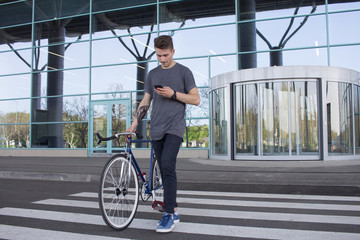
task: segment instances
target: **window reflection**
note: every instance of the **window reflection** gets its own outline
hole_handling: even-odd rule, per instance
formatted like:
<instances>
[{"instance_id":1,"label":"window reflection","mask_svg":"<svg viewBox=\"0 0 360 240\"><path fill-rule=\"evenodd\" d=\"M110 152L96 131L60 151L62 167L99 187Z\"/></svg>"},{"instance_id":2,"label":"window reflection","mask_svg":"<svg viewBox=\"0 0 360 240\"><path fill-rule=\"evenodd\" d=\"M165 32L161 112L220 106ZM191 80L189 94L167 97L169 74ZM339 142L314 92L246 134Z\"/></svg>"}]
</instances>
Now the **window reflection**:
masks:
<instances>
[{"instance_id":1,"label":"window reflection","mask_svg":"<svg viewBox=\"0 0 360 240\"><path fill-rule=\"evenodd\" d=\"M174 47L176 51L175 56L176 58L194 56L208 56L213 54L210 50L214 51L217 54L222 54L227 53L236 52L236 25L226 25L224 26L219 26L185 30L177 31L174 32L173 38L175 46ZM213 34L215 33L222 33L220 34Z\"/></svg>"},{"instance_id":2,"label":"window reflection","mask_svg":"<svg viewBox=\"0 0 360 240\"><path fill-rule=\"evenodd\" d=\"M226 117L225 108L226 104L225 103L225 88L220 88L212 92L212 118L211 116L212 122L212 154L219 155L228 155L227 134L227 129L228 121Z\"/></svg>"},{"instance_id":3,"label":"window reflection","mask_svg":"<svg viewBox=\"0 0 360 240\"><path fill-rule=\"evenodd\" d=\"M351 85L344 83L328 82L326 90L327 121L328 131L328 149L329 155L348 154L352 153L353 140L352 108L352 104Z\"/></svg>"},{"instance_id":4,"label":"window reflection","mask_svg":"<svg viewBox=\"0 0 360 240\"><path fill-rule=\"evenodd\" d=\"M16 124L12 125L4 125L0 126L0 148L27 148L30 146L29 143L29 133L30 133L28 124L21 125L17 125Z\"/></svg>"},{"instance_id":5,"label":"window reflection","mask_svg":"<svg viewBox=\"0 0 360 240\"><path fill-rule=\"evenodd\" d=\"M65 123L63 124L38 124L32 125L32 138L31 143L32 148L86 148L88 141L88 123ZM54 130L58 131L60 130L63 132L57 134Z\"/></svg>"},{"instance_id":6,"label":"window reflection","mask_svg":"<svg viewBox=\"0 0 360 240\"><path fill-rule=\"evenodd\" d=\"M236 154L243 154L258 155L258 130L257 132L258 126L257 124L258 120L258 88L257 84L251 84L247 85L241 85L235 87L235 127Z\"/></svg>"},{"instance_id":7,"label":"window reflection","mask_svg":"<svg viewBox=\"0 0 360 240\"><path fill-rule=\"evenodd\" d=\"M358 86L354 86L354 107L355 129L355 150L356 154L360 154L360 87Z\"/></svg>"},{"instance_id":8,"label":"window reflection","mask_svg":"<svg viewBox=\"0 0 360 240\"><path fill-rule=\"evenodd\" d=\"M261 84L261 88L263 93L263 98L261 103L262 119L261 118L262 126L262 149L264 155L289 155L289 121L288 90L288 86L287 82L273 82L271 83L267 83Z\"/></svg>"},{"instance_id":9,"label":"window reflection","mask_svg":"<svg viewBox=\"0 0 360 240\"><path fill-rule=\"evenodd\" d=\"M291 101L291 112L292 120L291 124L292 128L291 134L292 148L292 155L300 155L317 154L319 150L319 145L318 141L319 137L318 124L318 114L317 86L316 82L305 81L307 82L291 82L291 89L290 93Z\"/></svg>"},{"instance_id":10,"label":"window reflection","mask_svg":"<svg viewBox=\"0 0 360 240\"><path fill-rule=\"evenodd\" d=\"M10 4L5 4L1 6L0 23L0 28L9 26L14 25L29 23L31 23L32 19L32 11L31 7L28 6L29 2L27 1L23 1L21 2ZM29 26L28 31L32 28ZM6 1L2 1L0 2L4 2Z\"/></svg>"},{"instance_id":11,"label":"window reflection","mask_svg":"<svg viewBox=\"0 0 360 240\"><path fill-rule=\"evenodd\" d=\"M227 23L236 21L235 14L235 0L227 1L215 1L213 2L205 1L202 3L199 1L190 1L187 0L183 1L176 1L168 3L160 4L159 6L160 30L172 30L177 29L181 27L185 27L206 26L210 24L216 24ZM220 7L222 9L219 11Z\"/></svg>"},{"instance_id":12,"label":"window reflection","mask_svg":"<svg viewBox=\"0 0 360 240\"><path fill-rule=\"evenodd\" d=\"M360 18L360 11L355 11L357 12L349 12L343 13L329 14L329 25L330 43L333 44L341 44L348 43L359 42L359 31L354 29L350 27L343 27L346 26L350 26L355 22L357 22ZM354 31L357 31L357 34L354 34ZM359 9L359 4L358 7Z\"/></svg>"},{"instance_id":13,"label":"window reflection","mask_svg":"<svg viewBox=\"0 0 360 240\"><path fill-rule=\"evenodd\" d=\"M38 21L43 20L60 18L69 16L73 15L77 15L87 13L89 12L90 5L90 1L88 0L75 0L77 1L69 0L56 1L40 0L36 0L35 3L36 8L35 15L35 20Z\"/></svg>"}]
</instances>

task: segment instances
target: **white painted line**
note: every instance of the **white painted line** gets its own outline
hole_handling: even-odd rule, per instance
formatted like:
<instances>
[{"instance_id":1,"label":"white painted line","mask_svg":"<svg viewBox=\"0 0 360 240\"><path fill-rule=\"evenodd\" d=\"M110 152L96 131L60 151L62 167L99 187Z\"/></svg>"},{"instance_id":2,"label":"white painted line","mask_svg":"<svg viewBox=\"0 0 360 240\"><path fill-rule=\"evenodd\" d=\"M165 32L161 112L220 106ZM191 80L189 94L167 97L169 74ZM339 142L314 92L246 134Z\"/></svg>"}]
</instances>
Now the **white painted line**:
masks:
<instances>
[{"instance_id":1,"label":"white painted line","mask_svg":"<svg viewBox=\"0 0 360 240\"><path fill-rule=\"evenodd\" d=\"M213 205L231 206L244 207L261 207L280 208L311 209L335 210L350 211L360 211L360 205L333 204L328 204L324 202L324 204L314 203L292 202L261 201L239 200L228 200L204 198L186 198L178 197L177 200L178 203L187 203L194 204ZM72 196L81 197L91 197L95 198L95 193L81 193L77 194L70 195Z\"/></svg>"},{"instance_id":2,"label":"white painted line","mask_svg":"<svg viewBox=\"0 0 360 240\"><path fill-rule=\"evenodd\" d=\"M234 237L236 237L270 239L285 240L306 240L310 239L343 240L360 240L360 234L354 233L332 232L319 231L299 230L272 228L248 227L239 226L219 225L209 224L189 223L179 222L173 232L208 235ZM74 222L84 224L93 224L104 225L100 216L85 214L79 214L59 212L40 210L21 209L11 208L0 209L0 214L4 215L31 218L35 218L59 221ZM129 228L155 230L157 221L158 220L135 219ZM48 239L55 239L51 235L47 235ZM62 239L66 238L62 234Z\"/></svg>"},{"instance_id":3,"label":"white painted line","mask_svg":"<svg viewBox=\"0 0 360 240\"><path fill-rule=\"evenodd\" d=\"M301 222L325 223L332 224L343 224L360 225L360 217L350 216L327 215L307 214L283 213L262 212L254 211L238 211L222 210L191 208L184 208L180 207L179 210L181 215L210 217L219 218L244 219L278 221ZM66 200L52 199L49 199L40 201L34 203L41 204L57 206L68 206L72 207L93 208L98 208L99 206L97 202L83 201ZM138 212L158 213L152 209L150 205L138 205Z\"/></svg>"},{"instance_id":4,"label":"white painted line","mask_svg":"<svg viewBox=\"0 0 360 240\"><path fill-rule=\"evenodd\" d=\"M262 198L281 199L304 200L312 200L335 201L349 201L360 202L360 197L354 196L339 196L317 195L308 195L286 194L276 194L254 193L250 193L228 192L221 192L203 191L199 191L177 190L178 195L182 195L205 196L228 197L235 197ZM81 193L77 193L69 196L88 197L98 197L98 193L88 192Z\"/></svg>"},{"instance_id":5,"label":"white painted line","mask_svg":"<svg viewBox=\"0 0 360 240\"><path fill-rule=\"evenodd\" d=\"M76 233L72 233L60 231L47 230L32 228L15 226L5 225L0 225L0 238L4 239L21 240L65 240L63 239L70 240L95 240L93 239L102 240L131 240L129 239L121 238L115 237L117 238L103 236L82 234Z\"/></svg>"},{"instance_id":6,"label":"white painted line","mask_svg":"<svg viewBox=\"0 0 360 240\"><path fill-rule=\"evenodd\" d=\"M360 211L360 205L355 205L333 204L323 204L307 203L285 202L277 202L273 201L269 202L263 201L254 201L232 200L219 200L213 199L191 198L177 198L177 202L180 203L201 204L206 205L217 205L226 206L249 207L256 207L275 208L298 209L314 209L329 210L352 211Z\"/></svg>"}]
</instances>

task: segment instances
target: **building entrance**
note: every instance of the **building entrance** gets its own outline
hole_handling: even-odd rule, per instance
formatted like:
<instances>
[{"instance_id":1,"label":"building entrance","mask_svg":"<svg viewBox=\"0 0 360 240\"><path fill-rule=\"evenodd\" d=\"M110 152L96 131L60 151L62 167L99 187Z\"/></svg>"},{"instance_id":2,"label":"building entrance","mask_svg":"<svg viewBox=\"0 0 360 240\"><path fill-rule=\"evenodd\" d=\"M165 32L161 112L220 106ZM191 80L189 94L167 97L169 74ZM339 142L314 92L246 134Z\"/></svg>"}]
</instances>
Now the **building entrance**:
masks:
<instances>
[{"instance_id":1,"label":"building entrance","mask_svg":"<svg viewBox=\"0 0 360 240\"><path fill-rule=\"evenodd\" d=\"M92 101L90 107L89 148L89 155L96 153L106 153L110 154L115 152L119 152L123 150L122 144L125 142L120 139L115 139L110 142L104 142L99 145L97 143L97 139L96 134L97 132L104 136L110 136L116 133L126 130L129 125L130 121L130 99L121 99L119 100L108 100Z\"/></svg>"}]
</instances>

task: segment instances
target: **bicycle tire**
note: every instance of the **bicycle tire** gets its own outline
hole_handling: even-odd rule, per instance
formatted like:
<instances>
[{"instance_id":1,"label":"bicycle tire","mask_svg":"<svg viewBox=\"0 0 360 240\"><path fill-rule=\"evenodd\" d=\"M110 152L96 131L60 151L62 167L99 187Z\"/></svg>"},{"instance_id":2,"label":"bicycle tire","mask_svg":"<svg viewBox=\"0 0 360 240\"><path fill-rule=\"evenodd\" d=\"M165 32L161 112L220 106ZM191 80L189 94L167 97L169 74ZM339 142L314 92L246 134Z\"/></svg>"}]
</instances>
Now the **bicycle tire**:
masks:
<instances>
[{"instance_id":1,"label":"bicycle tire","mask_svg":"<svg viewBox=\"0 0 360 240\"><path fill-rule=\"evenodd\" d=\"M100 186L98 195L99 199L99 205L103 219L108 226L116 230L122 230L127 228L131 223L135 216L139 201L139 186L136 171L134 167L124 155L114 155L107 163L104 167L100 181ZM130 179L129 176L129 170L130 172ZM129 184L129 187L126 185Z\"/></svg>"},{"instance_id":2,"label":"bicycle tire","mask_svg":"<svg viewBox=\"0 0 360 240\"><path fill-rule=\"evenodd\" d=\"M155 192L155 198L157 198L152 200L154 200L162 202L164 201L163 197L164 192L163 190L162 177L158 160L156 158L154 154L153 159L152 173L151 186L152 188Z\"/></svg>"}]
</instances>

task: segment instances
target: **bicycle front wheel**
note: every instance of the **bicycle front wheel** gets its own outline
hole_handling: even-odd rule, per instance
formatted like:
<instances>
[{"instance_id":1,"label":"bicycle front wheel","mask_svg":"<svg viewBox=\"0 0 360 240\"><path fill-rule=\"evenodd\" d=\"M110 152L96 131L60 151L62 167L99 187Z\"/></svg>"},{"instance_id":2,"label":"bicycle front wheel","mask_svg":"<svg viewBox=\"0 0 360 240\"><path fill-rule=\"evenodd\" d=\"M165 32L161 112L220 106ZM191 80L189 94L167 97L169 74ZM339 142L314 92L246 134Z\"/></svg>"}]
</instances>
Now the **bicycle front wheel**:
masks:
<instances>
[{"instance_id":1,"label":"bicycle front wheel","mask_svg":"<svg viewBox=\"0 0 360 240\"><path fill-rule=\"evenodd\" d=\"M134 167L127 158L122 155L116 155L107 162L104 168L100 182L99 197L99 204L103 218L106 224L112 228L118 230L123 230L129 226L135 216L138 207L139 193L138 178Z\"/></svg>"}]
</instances>

